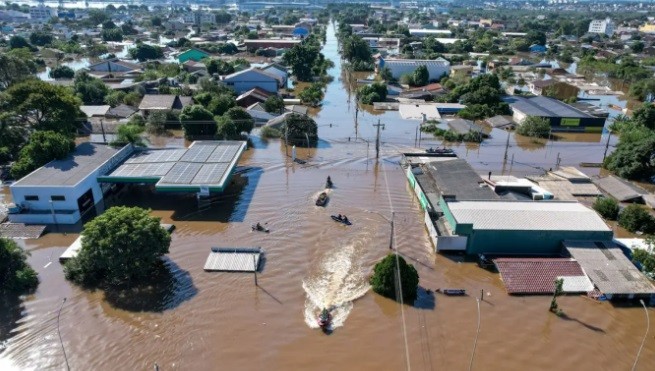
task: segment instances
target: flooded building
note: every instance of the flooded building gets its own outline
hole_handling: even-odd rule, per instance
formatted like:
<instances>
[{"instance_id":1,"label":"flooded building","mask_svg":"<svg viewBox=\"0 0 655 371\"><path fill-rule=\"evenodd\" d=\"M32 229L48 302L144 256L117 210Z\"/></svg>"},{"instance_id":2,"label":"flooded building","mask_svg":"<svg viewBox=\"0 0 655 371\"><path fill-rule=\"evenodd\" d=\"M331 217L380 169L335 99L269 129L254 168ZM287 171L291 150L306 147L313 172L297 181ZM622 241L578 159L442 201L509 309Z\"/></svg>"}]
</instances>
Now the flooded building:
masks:
<instances>
[{"instance_id":1,"label":"flooded building","mask_svg":"<svg viewBox=\"0 0 655 371\"><path fill-rule=\"evenodd\" d=\"M516 123L521 124L529 117L539 117L547 119L550 123L553 132L559 131L582 132L595 132L600 133L605 124L606 117L598 117L572 106L555 99L540 96L529 98L517 96L503 98L511 107L513 114L513 119Z\"/></svg>"}]
</instances>

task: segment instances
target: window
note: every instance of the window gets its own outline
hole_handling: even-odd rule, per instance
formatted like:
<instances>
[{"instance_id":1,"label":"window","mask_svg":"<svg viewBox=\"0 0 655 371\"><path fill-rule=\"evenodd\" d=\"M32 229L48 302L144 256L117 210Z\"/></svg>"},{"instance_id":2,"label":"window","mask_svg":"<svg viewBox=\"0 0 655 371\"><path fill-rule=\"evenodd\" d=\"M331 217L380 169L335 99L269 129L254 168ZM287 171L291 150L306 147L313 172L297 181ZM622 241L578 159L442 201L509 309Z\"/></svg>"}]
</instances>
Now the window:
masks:
<instances>
[{"instance_id":1,"label":"window","mask_svg":"<svg viewBox=\"0 0 655 371\"><path fill-rule=\"evenodd\" d=\"M65 196L61 195L52 195L51 197L51 201L66 201Z\"/></svg>"},{"instance_id":2,"label":"window","mask_svg":"<svg viewBox=\"0 0 655 371\"><path fill-rule=\"evenodd\" d=\"M39 199L39 197L35 195L26 195L25 197L25 201L38 201Z\"/></svg>"}]
</instances>

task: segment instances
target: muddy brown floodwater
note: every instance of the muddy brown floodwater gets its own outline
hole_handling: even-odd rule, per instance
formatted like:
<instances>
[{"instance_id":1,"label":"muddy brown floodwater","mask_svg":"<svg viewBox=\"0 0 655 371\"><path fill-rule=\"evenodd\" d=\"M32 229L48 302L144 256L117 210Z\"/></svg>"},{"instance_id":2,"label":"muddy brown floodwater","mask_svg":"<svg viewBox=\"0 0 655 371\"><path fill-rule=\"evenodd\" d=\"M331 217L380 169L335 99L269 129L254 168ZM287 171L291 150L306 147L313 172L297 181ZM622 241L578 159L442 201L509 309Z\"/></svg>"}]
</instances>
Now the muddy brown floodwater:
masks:
<instances>
[{"instance_id":1,"label":"muddy brown floodwater","mask_svg":"<svg viewBox=\"0 0 655 371\"><path fill-rule=\"evenodd\" d=\"M329 85L326 104L317 114L322 140L317 149L298 150L298 157L308 161L306 165L293 164L285 155L285 147L278 141L264 142L255 138L253 147L243 157L233 186L208 210L198 213L194 196L156 194L134 186L120 199L120 203L151 208L153 214L176 226L167 260L170 272L155 289L122 296L82 290L66 281L57 258L78 234L49 233L37 240L21 242L32 253L29 262L39 273L41 283L36 294L0 304L1 370L28 369L65 369L65 361L57 333L57 311L63 299L67 298L58 324L72 370L147 370L158 364L161 370L259 370L264 369L367 370L465 370L470 364L477 323L476 294L484 290L484 300L480 304L481 325L472 369L485 370L630 370L645 330L646 319L641 307L618 307L576 296L559 299L566 318L558 318L548 312L550 297L513 297L506 295L499 277L459 258L433 254L422 223L422 214L399 166L398 150L413 146L415 123L403 122L393 112L381 115L387 123L380 161L374 161L374 148L357 138L372 139L371 117L364 113L356 134L339 66L332 71L337 78ZM367 278L375 262L388 253L391 211L395 213L395 245L401 255L416 266L420 276L420 296L414 306L403 306L374 294L368 289ZM252 274L206 273L202 268L211 246L262 246L266 258L256 288ZM564 163L599 157L597 144L559 141L531 151L512 146L532 166L546 165L559 150ZM484 145L472 149L458 148L458 152L480 170L501 169L504 146ZM335 330L329 337L316 328L313 318L324 305L335 309ZM638 365L642 371L655 365L655 341L650 333ZM326 209L313 206L328 174L335 183ZM425 293L440 287L465 288L471 296L447 297ZM344 213L355 223L350 228L330 221L329 214ZM333 26L329 28L326 55L337 61ZM271 234L251 233L250 224L265 222ZM531 166L514 166L516 174L537 171Z\"/></svg>"}]
</instances>

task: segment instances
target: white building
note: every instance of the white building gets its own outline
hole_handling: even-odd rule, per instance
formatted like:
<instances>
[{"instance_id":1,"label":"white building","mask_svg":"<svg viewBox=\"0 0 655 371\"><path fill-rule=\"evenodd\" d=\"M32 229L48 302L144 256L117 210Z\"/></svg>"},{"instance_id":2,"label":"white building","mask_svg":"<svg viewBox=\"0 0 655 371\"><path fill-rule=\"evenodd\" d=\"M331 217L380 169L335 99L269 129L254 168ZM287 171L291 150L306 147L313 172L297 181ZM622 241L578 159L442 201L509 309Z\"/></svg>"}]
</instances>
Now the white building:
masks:
<instances>
[{"instance_id":1,"label":"white building","mask_svg":"<svg viewBox=\"0 0 655 371\"><path fill-rule=\"evenodd\" d=\"M593 20L590 24L588 30L589 33L604 34L611 37L614 33L615 25L609 17L604 20Z\"/></svg>"},{"instance_id":2,"label":"white building","mask_svg":"<svg viewBox=\"0 0 655 371\"><path fill-rule=\"evenodd\" d=\"M380 59L378 65L378 72L384 68L388 68L394 78L399 79L404 75L411 74L420 66L426 66L429 73L429 80L435 80L439 79L444 75L448 75L450 71L450 63L446 60L442 58L439 58L435 60L389 59Z\"/></svg>"},{"instance_id":3,"label":"white building","mask_svg":"<svg viewBox=\"0 0 655 371\"><path fill-rule=\"evenodd\" d=\"M36 7L31 7L29 10L30 17L32 21L42 22L46 22L56 15L55 14L54 10L48 7L44 6L38 6Z\"/></svg>"},{"instance_id":4,"label":"white building","mask_svg":"<svg viewBox=\"0 0 655 371\"><path fill-rule=\"evenodd\" d=\"M103 200L104 196L110 189L110 185L102 185L98 182L97 178L110 172L131 154L134 150L133 145L128 145L118 150L108 146L84 143L76 148L70 156L62 160L55 160L39 168L11 185L10 189L14 203L22 208L21 213L9 213L10 222L33 224L76 224L86 212L92 210L96 204Z\"/></svg>"}]
</instances>

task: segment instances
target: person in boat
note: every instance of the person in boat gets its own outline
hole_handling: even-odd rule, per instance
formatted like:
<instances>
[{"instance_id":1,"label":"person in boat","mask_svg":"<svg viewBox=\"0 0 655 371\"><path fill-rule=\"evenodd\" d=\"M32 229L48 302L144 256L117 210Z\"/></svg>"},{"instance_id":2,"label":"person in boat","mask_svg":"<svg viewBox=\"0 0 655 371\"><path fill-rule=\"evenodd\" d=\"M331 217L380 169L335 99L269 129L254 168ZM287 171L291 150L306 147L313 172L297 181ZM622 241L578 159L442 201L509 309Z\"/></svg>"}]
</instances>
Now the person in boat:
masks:
<instances>
[{"instance_id":1,"label":"person in boat","mask_svg":"<svg viewBox=\"0 0 655 371\"><path fill-rule=\"evenodd\" d=\"M344 215L343 217L343 221L347 223L350 221L348 219L347 216Z\"/></svg>"},{"instance_id":2,"label":"person in boat","mask_svg":"<svg viewBox=\"0 0 655 371\"><path fill-rule=\"evenodd\" d=\"M342 220L342 215L340 214L338 214L337 218L338 220Z\"/></svg>"},{"instance_id":3,"label":"person in boat","mask_svg":"<svg viewBox=\"0 0 655 371\"><path fill-rule=\"evenodd\" d=\"M263 226L258 222L256 225L256 229L258 230L262 230L263 228Z\"/></svg>"},{"instance_id":4,"label":"person in boat","mask_svg":"<svg viewBox=\"0 0 655 371\"><path fill-rule=\"evenodd\" d=\"M326 183L330 185L332 184L331 177L329 176L328 175Z\"/></svg>"}]
</instances>

